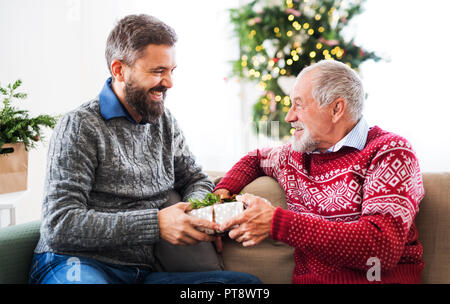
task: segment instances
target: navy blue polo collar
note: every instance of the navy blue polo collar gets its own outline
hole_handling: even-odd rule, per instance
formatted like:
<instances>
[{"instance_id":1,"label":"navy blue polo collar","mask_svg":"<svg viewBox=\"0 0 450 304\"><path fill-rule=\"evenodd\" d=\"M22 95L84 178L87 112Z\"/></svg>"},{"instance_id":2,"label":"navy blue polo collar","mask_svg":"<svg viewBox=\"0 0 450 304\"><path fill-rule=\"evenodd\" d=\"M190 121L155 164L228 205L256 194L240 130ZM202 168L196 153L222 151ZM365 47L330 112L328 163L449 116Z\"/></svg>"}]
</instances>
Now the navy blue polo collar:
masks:
<instances>
[{"instance_id":1,"label":"navy blue polo collar","mask_svg":"<svg viewBox=\"0 0 450 304\"><path fill-rule=\"evenodd\" d=\"M100 110L101 114L105 120L109 120L113 118L123 117L129 120L130 122L137 123L131 116L119 100L115 94L111 87L111 83L112 79L110 76L106 81L99 95L99 102Z\"/></svg>"}]
</instances>

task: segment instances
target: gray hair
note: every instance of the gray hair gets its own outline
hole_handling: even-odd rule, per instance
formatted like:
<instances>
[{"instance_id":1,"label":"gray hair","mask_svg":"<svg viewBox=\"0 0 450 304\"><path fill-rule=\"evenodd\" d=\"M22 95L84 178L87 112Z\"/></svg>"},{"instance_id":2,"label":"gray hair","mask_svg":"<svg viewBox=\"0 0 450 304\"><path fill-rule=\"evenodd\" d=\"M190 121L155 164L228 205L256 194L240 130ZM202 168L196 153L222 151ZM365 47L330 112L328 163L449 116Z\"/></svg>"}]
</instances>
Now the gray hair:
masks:
<instances>
[{"instance_id":1,"label":"gray hair","mask_svg":"<svg viewBox=\"0 0 450 304\"><path fill-rule=\"evenodd\" d=\"M345 64L334 60L322 60L303 69L297 77L297 80L310 71L315 71L312 75L313 79L312 94L313 98L322 106L329 104L338 98L343 98L347 104L347 110L351 117L353 119L357 121L361 118L363 109L365 95L361 79L356 72Z\"/></svg>"},{"instance_id":2,"label":"gray hair","mask_svg":"<svg viewBox=\"0 0 450 304\"><path fill-rule=\"evenodd\" d=\"M107 40L105 55L109 70L111 71L111 64L113 60L117 59L128 65L133 65L136 60L140 57L142 52L148 44L173 46L177 42L177 37L175 31L171 27L154 17L144 14L139 15L129 15L121 19L110 33Z\"/></svg>"}]
</instances>

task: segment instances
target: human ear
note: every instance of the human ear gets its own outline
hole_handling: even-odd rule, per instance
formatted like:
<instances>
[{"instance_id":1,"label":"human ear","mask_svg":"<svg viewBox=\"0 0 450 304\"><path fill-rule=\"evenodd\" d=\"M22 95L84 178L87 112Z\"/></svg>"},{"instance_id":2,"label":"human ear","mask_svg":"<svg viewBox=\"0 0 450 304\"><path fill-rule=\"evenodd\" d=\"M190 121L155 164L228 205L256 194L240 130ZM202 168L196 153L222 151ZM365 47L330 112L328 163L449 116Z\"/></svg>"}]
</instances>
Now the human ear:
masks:
<instances>
[{"instance_id":1,"label":"human ear","mask_svg":"<svg viewBox=\"0 0 450 304\"><path fill-rule=\"evenodd\" d=\"M117 59L114 59L111 63L111 67L110 65L112 75L116 81L121 82L125 81L124 80L124 72L125 64L121 61Z\"/></svg>"},{"instance_id":2,"label":"human ear","mask_svg":"<svg viewBox=\"0 0 450 304\"><path fill-rule=\"evenodd\" d=\"M333 103L332 112L332 121L335 123L339 121L344 114L346 109L346 103L345 99L341 98L337 98Z\"/></svg>"}]
</instances>

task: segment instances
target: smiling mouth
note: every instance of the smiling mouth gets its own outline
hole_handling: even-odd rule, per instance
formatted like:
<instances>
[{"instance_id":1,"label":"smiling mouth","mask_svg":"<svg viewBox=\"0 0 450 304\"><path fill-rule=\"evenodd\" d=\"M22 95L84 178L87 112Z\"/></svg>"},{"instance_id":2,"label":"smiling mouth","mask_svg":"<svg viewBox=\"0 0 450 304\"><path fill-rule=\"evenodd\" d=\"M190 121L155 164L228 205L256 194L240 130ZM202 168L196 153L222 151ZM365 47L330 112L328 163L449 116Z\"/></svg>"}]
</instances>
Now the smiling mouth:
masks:
<instances>
[{"instance_id":1,"label":"smiling mouth","mask_svg":"<svg viewBox=\"0 0 450 304\"><path fill-rule=\"evenodd\" d=\"M292 129L293 127L294 129L293 135L297 135L297 136L303 133L305 129L304 130L304 126L296 125L292 125Z\"/></svg>"},{"instance_id":2,"label":"smiling mouth","mask_svg":"<svg viewBox=\"0 0 450 304\"><path fill-rule=\"evenodd\" d=\"M296 125L292 125L292 126L295 130L296 131L303 131L304 129L304 127L302 126Z\"/></svg>"},{"instance_id":3,"label":"smiling mouth","mask_svg":"<svg viewBox=\"0 0 450 304\"><path fill-rule=\"evenodd\" d=\"M161 101L163 99L164 93L167 90L163 88L154 88L149 91L150 99L154 101Z\"/></svg>"}]
</instances>

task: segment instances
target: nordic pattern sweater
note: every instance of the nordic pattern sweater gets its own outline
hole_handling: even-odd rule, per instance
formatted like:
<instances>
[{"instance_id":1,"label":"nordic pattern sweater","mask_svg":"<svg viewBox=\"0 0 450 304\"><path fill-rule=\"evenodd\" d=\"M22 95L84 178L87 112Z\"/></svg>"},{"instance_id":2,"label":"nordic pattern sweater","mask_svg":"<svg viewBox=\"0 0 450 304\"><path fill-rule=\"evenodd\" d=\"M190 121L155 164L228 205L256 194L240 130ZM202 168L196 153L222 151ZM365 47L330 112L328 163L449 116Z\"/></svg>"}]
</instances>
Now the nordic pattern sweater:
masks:
<instances>
[{"instance_id":1,"label":"nordic pattern sweater","mask_svg":"<svg viewBox=\"0 0 450 304\"><path fill-rule=\"evenodd\" d=\"M101 261L116 264L154 267L153 244L159 240L158 211L168 200L168 194L171 189L177 191L185 202L190 198L202 198L213 189L213 184L197 164L175 119L167 109L156 124L136 124L122 117L105 120L100 113L99 103L97 99L86 103L78 109L63 116L59 121L53 132L49 146L48 153L40 239L35 250L36 253L51 252L94 258Z\"/></svg>"},{"instance_id":2,"label":"nordic pattern sweater","mask_svg":"<svg viewBox=\"0 0 450 304\"><path fill-rule=\"evenodd\" d=\"M299 153L292 150L290 145L253 151L236 163L215 189L225 188L234 193L239 193L243 187L259 176L266 175L275 178L284 190L287 203L287 210L278 207L273 216L271 226L271 237L295 248L295 268L293 274L293 283L419 283L424 264L422 258L422 246L418 239L418 232L414 223L414 219L424 192L418 160L409 142L399 136L382 130L378 127L374 127L369 130L366 146L360 151L346 146L337 152L317 154ZM377 276L375 270L377 260L379 269Z\"/></svg>"}]
</instances>

